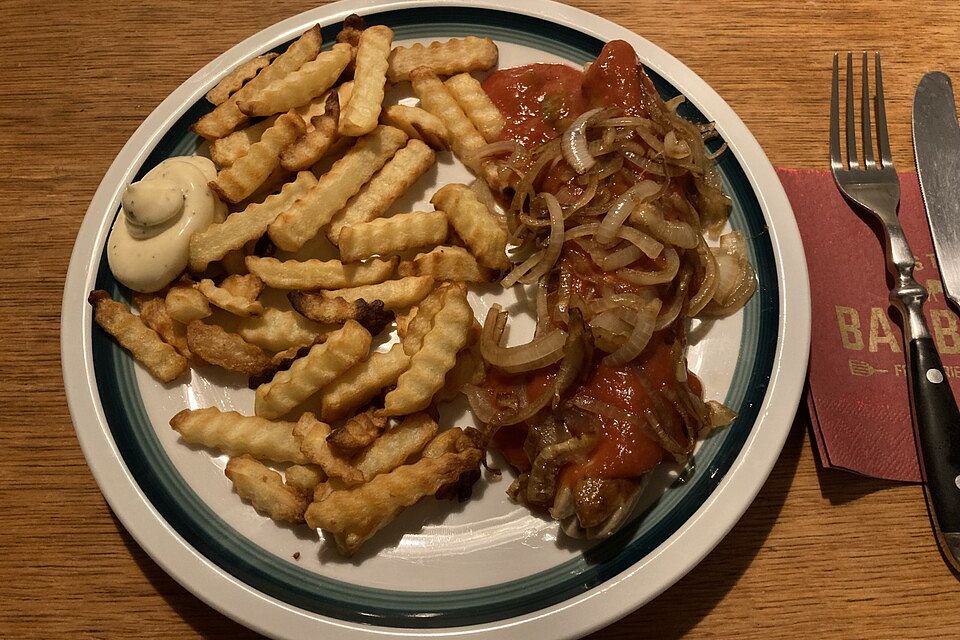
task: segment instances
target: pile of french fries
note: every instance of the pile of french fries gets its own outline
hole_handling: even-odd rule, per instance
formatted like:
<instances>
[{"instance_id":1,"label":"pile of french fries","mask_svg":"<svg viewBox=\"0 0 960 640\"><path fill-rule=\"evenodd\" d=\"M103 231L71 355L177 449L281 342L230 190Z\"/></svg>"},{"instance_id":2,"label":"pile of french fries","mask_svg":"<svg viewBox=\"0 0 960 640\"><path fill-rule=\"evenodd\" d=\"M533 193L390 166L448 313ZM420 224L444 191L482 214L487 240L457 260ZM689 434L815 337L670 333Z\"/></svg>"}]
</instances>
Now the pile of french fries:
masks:
<instances>
[{"instance_id":1,"label":"pile of french fries","mask_svg":"<svg viewBox=\"0 0 960 640\"><path fill-rule=\"evenodd\" d=\"M355 16L347 20L333 47L322 51L319 26L308 30L282 53L261 55L233 69L206 97L215 107L192 127L206 141L219 173L210 186L233 212L190 238L188 271L161 293L133 295L135 312L102 290L89 294L95 320L161 382L174 382L194 365L212 365L247 375L256 394L251 416L208 407L180 411L169 421L183 441L229 455L226 474L240 497L277 522L303 523L328 533L342 553L350 555L405 508L426 496L465 496L477 478L486 452L475 429L438 426L436 404L455 398L465 384L479 382L485 373L476 346L480 328L467 301L467 284L493 281L507 266L505 229L475 190L459 183L436 189L431 201L435 210L389 214L392 205L436 162L437 153L450 150L482 180L495 181L496 167L475 158L474 151L499 137L504 119L470 72L494 68L499 53L492 40L472 37L409 47L393 46L393 32L385 26L366 26ZM390 84L408 84L420 106L382 104ZM400 342L384 339L395 330Z\"/></svg>"}]
</instances>

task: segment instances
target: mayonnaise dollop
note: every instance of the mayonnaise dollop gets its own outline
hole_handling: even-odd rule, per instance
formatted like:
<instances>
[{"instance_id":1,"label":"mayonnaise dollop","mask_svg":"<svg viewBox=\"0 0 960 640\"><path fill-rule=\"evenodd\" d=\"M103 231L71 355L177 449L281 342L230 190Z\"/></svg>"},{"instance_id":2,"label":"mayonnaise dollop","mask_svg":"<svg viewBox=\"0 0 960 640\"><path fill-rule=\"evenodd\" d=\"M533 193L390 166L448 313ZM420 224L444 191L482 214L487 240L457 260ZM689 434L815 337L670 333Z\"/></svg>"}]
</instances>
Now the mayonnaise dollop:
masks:
<instances>
[{"instance_id":1,"label":"mayonnaise dollop","mask_svg":"<svg viewBox=\"0 0 960 640\"><path fill-rule=\"evenodd\" d=\"M189 239L192 234L225 217L227 208L207 185L216 178L216 167L210 159L198 156L168 158L146 174L141 181L131 184L121 198L121 208L110 234L107 253L108 263L115 278L130 289L144 293L157 291L173 281L187 266L189 255Z\"/></svg>"}]
</instances>

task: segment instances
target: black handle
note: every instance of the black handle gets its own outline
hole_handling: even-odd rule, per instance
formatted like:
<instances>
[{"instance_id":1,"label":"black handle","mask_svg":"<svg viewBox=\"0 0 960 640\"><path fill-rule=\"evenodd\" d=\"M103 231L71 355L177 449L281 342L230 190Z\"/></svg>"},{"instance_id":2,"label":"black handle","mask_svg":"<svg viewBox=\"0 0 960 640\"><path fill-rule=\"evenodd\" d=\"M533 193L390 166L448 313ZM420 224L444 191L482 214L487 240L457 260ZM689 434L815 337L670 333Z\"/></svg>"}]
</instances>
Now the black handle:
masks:
<instances>
[{"instance_id":1,"label":"black handle","mask_svg":"<svg viewBox=\"0 0 960 640\"><path fill-rule=\"evenodd\" d=\"M912 339L909 344L911 406L914 413L914 422L919 457L931 511L941 532L960 533L960 413L949 384L944 374L942 364L931 337Z\"/></svg>"}]
</instances>

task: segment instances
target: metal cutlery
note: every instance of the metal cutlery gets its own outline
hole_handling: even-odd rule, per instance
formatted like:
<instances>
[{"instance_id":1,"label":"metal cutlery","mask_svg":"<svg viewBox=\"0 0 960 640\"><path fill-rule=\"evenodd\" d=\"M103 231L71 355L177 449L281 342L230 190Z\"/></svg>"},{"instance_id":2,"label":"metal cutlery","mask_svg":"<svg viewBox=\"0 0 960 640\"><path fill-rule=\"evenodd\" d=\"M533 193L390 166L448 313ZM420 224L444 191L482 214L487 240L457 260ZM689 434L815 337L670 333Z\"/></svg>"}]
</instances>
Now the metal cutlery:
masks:
<instances>
[{"instance_id":1,"label":"metal cutlery","mask_svg":"<svg viewBox=\"0 0 960 640\"><path fill-rule=\"evenodd\" d=\"M848 53L846 59L846 101L844 135L841 140L840 105L840 54L834 54L831 101L830 140L830 160L833 176L840 191L847 200L862 210L873 214L883 226L888 270L893 277L894 285L890 292L890 301L902 315L906 348L911 411L927 506L939 546L945 558L955 571L960 571L960 412L944 374L942 364L922 312L928 291L913 278L915 258L905 238L897 213L900 197L900 185L890 150L884 104L880 53L875 54L875 97L876 147L872 135L868 55L863 53L860 110L860 144L858 149L854 90L853 55Z\"/></svg>"}]
</instances>

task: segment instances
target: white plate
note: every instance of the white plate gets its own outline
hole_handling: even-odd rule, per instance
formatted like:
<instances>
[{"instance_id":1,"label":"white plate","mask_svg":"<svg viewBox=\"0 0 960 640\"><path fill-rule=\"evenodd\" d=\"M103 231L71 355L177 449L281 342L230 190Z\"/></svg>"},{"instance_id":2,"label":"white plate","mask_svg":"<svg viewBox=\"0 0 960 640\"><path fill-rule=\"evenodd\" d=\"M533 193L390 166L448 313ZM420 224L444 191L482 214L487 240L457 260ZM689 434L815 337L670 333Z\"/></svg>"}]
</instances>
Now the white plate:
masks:
<instances>
[{"instance_id":1,"label":"white plate","mask_svg":"<svg viewBox=\"0 0 960 640\"><path fill-rule=\"evenodd\" d=\"M395 636L434 634L513 638L578 636L609 623L650 600L688 571L722 538L752 501L776 460L791 425L803 383L809 340L809 292L801 244L788 201L767 158L737 116L704 82L668 54L633 33L593 15L545 0L528 3L410 1L389 3L341 2L301 14L251 37L205 67L176 90L153 112L126 144L104 178L88 210L76 242L65 289L62 328L63 367L69 404L81 446L104 495L132 535L165 570L213 607L264 634L280 638L305 638L336 628L339 638L372 632ZM354 11L395 28L398 43L471 34L492 36L501 48L500 68L533 62L567 61L579 65L595 56L606 40L621 38L630 41L664 93L682 92L692 104L689 115L713 120L730 149L719 165L735 204L730 223L745 232L761 286L744 311L705 330L693 328L689 365L704 380L707 396L724 400L741 414L736 423L700 443L693 468L678 482L676 469L664 467L655 473L647 495L648 509L614 538L594 546L558 539L557 527L505 499L507 479L479 484L474 499L462 505L425 501L404 513L352 561L342 560L306 529L279 527L240 502L221 471L226 460L180 444L166 422L181 408L215 405L250 413L253 395L236 381L208 370L192 371L189 383L161 386L93 326L85 296L95 286L122 295L103 259L105 241L124 186L167 156L193 152L198 140L185 129L207 108L202 95L228 70L244 59L285 44L314 23L320 23L328 40L341 20ZM426 204L435 185L470 178L461 166L442 153L438 171L429 173L397 210ZM471 299L479 313L495 300L515 301L504 293ZM463 425L463 411L449 412Z\"/></svg>"}]
</instances>

